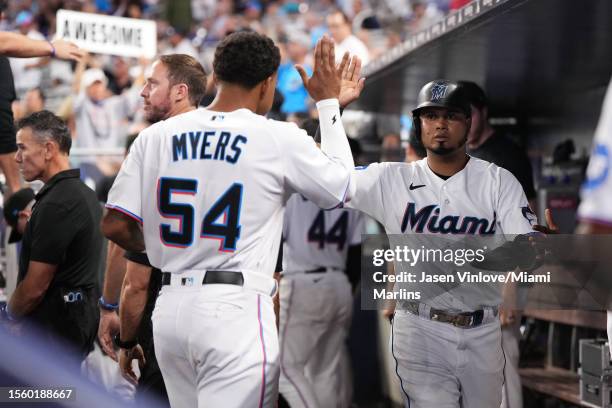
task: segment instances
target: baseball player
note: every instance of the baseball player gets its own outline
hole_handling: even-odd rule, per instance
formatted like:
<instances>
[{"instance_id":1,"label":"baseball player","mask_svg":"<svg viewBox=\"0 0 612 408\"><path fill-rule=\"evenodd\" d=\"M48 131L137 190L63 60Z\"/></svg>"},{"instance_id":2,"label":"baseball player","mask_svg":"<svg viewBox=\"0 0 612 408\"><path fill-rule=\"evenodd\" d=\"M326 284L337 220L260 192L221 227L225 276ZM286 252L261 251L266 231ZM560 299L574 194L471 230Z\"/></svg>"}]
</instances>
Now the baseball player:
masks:
<instances>
[{"instance_id":1,"label":"baseball player","mask_svg":"<svg viewBox=\"0 0 612 408\"><path fill-rule=\"evenodd\" d=\"M612 209L610 205L610 198L612 194L612 178L609 173L612 162L612 81L608 88L596 132L591 156L587 170L587 179L582 188L582 200L578 210L578 215L580 223L577 229L577 233L594 234L612 234ZM608 340L612 339L612 311L608 310L607 315L607 326Z\"/></svg>"},{"instance_id":2,"label":"baseball player","mask_svg":"<svg viewBox=\"0 0 612 408\"><path fill-rule=\"evenodd\" d=\"M155 350L172 407L206 406L213 407L272 407L277 399L279 346L272 301L276 288L273 272L279 248L285 204L291 193L298 192L325 209L337 206L352 189L351 172L353 161L341 122L338 101L342 77L348 66L348 54L337 68L334 64L333 42L325 37L316 45L314 74L309 80L302 68L298 67L311 97L316 101L321 121L323 139L320 151L312 139L292 124L267 120L264 116L272 104L280 56L278 49L268 37L252 32L239 32L226 37L216 49L213 67L218 89L216 98L209 106L166 119L144 130L136 140L109 194L108 209L101 228L106 236L127 250L147 250L151 264L161 269L163 286L152 315ZM143 307L139 296L120 308L121 327L120 338L127 359L143 359L134 334ZM147 287L148 276L135 276L125 283L126 289Z\"/></svg>"},{"instance_id":3,"label":"baseball player","mask_svg":"<svg viewBox=\"0 0 612 408\"><path fill-rule=\"evenodd\" d=\"M359 263L361 236L364 229L364 217L362 213L347 209L323 210L301 195L296 194L288 201L283 226L283 271L280 283L280 361L281 367L280 392L292 407L343 407L351 403L340 399L347 396L337 391L351 388L350 379L342 369L348 354L345 343L350 325L352 310L352 296L351 285L345 272L349 252Z\"/></svg>"},{"instance_id":4,"label":"baseball player","mask_svg":"<svg viewBox=\"0 0 612 408\"><path fill-rule=\"evenodd\" d=\"M465 151L466 137L470 128L470 104L455 82L437 80L424 85L419 94L417 107L412 113L417 135L427 151L427 158L411 163L378 163L354 172L356 192L348 203L349 207L363 211L383 224L387 234L407 234L422 233L446 236L468 234L524 234L532 232L532 218L523 189L511 173L493 164L468 156ZM501 303L501 293L488 294L489 301L473 308L458 300L463 294L469 297L468 289L460 287L453 289L454 297L437 297L431 300L398 302L393 322L390 343L406 404L410 408L499 407L502 395L504 357L502 352L498 308ZM476 221L480 228L468 227ZM418 290L417 284L410 288Z\"/></svg>"},{"instance_id":5,"label":"baseball player","mask_svg":"<svg viewBox=\"0 0 612 408\"><path fill-rule=\"evenodd\" d=\"M98 337L105 353L117 360L112 339L119 332L119 318L116 312L122 283L126 274L151 274L146 306L139 331L140 343L143 348L146 363L141 371L138 380L138 398L143 393L150 392L167 401L167 395L163 379L155 358L151 324L151 315L161 284L161 270L152 270L145 253L126 253L127 263L124 257L124 251L113 243L110 243L105 274L103 295L100 299L101 316ZM172 54L163 56L153 64L151 73L141 92L144 102L145 118L152 124L179 114L195 110L205 91L206 83L206 75L200 63L192 57L182 54ZM186 86L185 93L175 98L169 98L171 90L179 84ZM136 378L126 375L129 380L136 384ZM120 361L124 367L129 361ZM128 303L133 296L128 296Z\"/></svg>"}]
</instances>

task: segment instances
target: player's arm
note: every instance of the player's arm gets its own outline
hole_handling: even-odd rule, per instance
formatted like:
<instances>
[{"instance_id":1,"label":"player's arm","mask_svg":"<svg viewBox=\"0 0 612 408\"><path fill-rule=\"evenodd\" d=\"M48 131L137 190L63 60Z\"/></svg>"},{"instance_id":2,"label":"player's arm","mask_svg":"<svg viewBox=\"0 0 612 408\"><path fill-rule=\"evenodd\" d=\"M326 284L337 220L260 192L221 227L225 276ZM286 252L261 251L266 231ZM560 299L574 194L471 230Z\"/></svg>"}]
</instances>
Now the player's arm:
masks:
<instances>
[{"instance_id":1,"label":"player's arm","mask_svg":"<svg viewBox=\"0 0 612 408\"><path fill-rule=\"evenodd\" d=\"M104 278L102 298L100 300L100 319L98 331L98 338L103 352L112 358L117 362L117 357L114 347L113 338L119 331L119 318L117 312L122 285L126 269L126 262L123 256L123 249L113 242L109 242L107 253L105 274Z\"/></svg>"},{"instance_id":2,"label":"player's arm","mask_svg":"<svg viewBox=\"0 0 612 408\"><path fill-rule=\"evenodd\" d=\"M75 44L62 40L56 40L52 42L44 40L36 40L17 33L7 32L0 32L0 54L9 57L25 58L32 57L45 57L49 56L69 60L77 60L83 57L83 51L78 48Z\"/></svg>"},{"instance_id":3,"label":"player's arm","mask_svg":"<svg viewBox=\"0 0 612 408\"><path fill-rule=\"evenodd\" d=\"M105 237L115 243L123 249L131 251L145 251L144 236L140 224L129 216L118 210L110 208L107 209L102 221L101 229Z\"/></svg>"},{"instance_id":4,"label":"player's arm","mask_svg":"<svg viewBox=\"0 0 612 408\"><path fill-rule=\"evenodd\" d=\"M132 359L138 359L141 369L145 362L142 349L137 343L137 334L144 311L147 300L149 283L151 275L151 268L134 262L128 261L127 268L121 295L121 307L119 312L120 320L120 339L122 343L136 342L135 346L128 349L121 348L119 360L122 374L127 380L136 385L138 381L138 379L132 369Z\"/></svg>"},{"instance_id":5,"label":"player's arm","mask_svg":"<svg viewBox=\"0 0 612 408\"><path fill-rule=\"evenodd\" d=\"M315 50L313 75L309 78L302 66L296 66L306 89L311 97L315 100L319 114L319 120L322 134L321 143L321 149L331 157L338 158L348 168L352 168L354 164L344 129L340 120L339 102L340 92L342 88L342 81L350 67L348 52L344 55L339 65L335 65L335 49L333 41L325 35L317 43Z\"/></svg>"}]
</instances>

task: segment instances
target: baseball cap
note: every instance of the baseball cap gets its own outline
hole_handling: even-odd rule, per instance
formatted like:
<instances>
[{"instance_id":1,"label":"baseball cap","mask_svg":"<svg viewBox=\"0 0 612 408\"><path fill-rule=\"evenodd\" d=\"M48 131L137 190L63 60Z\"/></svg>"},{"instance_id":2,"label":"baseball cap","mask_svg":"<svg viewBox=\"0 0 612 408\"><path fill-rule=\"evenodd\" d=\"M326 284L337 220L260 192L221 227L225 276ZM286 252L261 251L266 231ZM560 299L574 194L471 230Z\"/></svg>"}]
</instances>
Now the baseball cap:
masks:
<instances>
[{"instance_id":1,"label":"baseball cap","mask_svg":"<svg viewBox=\"0 0 612 408\"><path fill-rule=\"evenodd\" d=\"M34 191L30 188L24 188L14 193L5 203L3 211L5 220L12 228L8 243L13 243L22 240L22 234L17 231L17 223L19 216L19 212L25 209L35 197Z\"/></svg>"},{"instance_id":2,"label":"baseball cap","mask_svg":"<svg viewBox=\"0 0 612 408\"><path fill-rule=\"evenodd\" d=\"M102 70L98 68L92 68L85 70L82 76L81 83L81 89L85 89L87 88L96 82L99 81L103 82L105 85L108 83L108 79Z\"/></svg>"},{"instance_id":3,"label":"baseball cap","mask_svg":"<svg viewBox=\"0 0 612 408\"><path fill-rule=\"evenodd\" d=\"M32 23L33 21L33 16L31 12L27 11L23 11L19 12L16 17L15 22L16 26L28 25Z\"/></svg>"}]
</instances>

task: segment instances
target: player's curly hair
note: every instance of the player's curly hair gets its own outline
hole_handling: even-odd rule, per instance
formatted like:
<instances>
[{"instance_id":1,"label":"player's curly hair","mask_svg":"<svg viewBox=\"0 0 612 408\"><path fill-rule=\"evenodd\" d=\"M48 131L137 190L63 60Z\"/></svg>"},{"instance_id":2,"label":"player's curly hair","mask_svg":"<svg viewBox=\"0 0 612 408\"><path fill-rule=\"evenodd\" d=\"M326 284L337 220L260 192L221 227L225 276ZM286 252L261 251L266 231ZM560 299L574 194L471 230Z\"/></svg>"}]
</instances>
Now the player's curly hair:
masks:
<instances>
[{"instance_id":1,"label":"player's curly hair","mask_svg":"<svg viewBox=\"0 0 612 408\"><path fill-rule=\"evenodd\" d=\"M245 31L233 33L225 38L216 48L213 67L216 77L221 81L242 86L247 89L251 89L261 82L275 73L280 63L280 52L271 39L258 33Z\"/></svg>"}]
</instances>

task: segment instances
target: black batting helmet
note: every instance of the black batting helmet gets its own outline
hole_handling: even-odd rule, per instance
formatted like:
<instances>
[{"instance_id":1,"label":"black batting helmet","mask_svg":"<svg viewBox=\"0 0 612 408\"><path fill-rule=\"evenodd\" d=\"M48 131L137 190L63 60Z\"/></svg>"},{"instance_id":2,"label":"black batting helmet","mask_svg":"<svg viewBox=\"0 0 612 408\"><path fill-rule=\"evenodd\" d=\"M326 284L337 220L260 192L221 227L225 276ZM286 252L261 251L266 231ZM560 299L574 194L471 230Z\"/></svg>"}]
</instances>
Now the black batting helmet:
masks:
<instances>
[{"instance_id":1,"label":"black batting helmet","mask_svg":"<svg viewBox=\"0 0 612 408\"><path fill-rule=\"evenodd\" d=\"M444 108L458 111L464 113L467 117L471 117L471 107L469 98L464 89L463 90L457 82L442 79L429 82L422 87L419 93L417 101L417 107L412 111L413 121L413 126L416 132L417 140L421 142L421 130L419 116L421 110L430 107Z\"/></svg>"}]
</instances>

